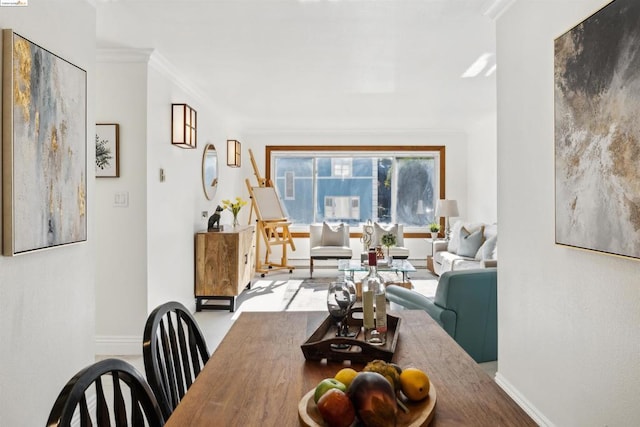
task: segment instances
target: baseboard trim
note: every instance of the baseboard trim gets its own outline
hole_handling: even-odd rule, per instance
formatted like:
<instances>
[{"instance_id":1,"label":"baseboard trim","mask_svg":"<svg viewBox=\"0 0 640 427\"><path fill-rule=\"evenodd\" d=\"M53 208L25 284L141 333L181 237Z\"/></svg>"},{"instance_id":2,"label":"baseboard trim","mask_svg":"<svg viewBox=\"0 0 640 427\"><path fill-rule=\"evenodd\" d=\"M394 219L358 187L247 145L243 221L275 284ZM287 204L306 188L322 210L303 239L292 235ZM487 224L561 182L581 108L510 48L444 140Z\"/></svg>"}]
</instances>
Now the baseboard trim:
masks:
<instances>
[{"instance_id":1,"label":"baseboard trim","mask_svg":"<svg viewBox=\"0 0 640 427\"><path fill-rule=\"evenodd\" d=\"M554 424L549 420L532 404L503 376L498 371L495 375L494 381L523 409L540 427L554 427Z\"/></svg>"},{"instance_id":2,"label":"baseboard trim","mask_svg":"<svg viewBox=\"0 0 640 427\"><path fill-rule=\"evenodd\" d=\"M95 351L96 355L142 355L142 337L138 336L96 336L95 343Z\"/></svg>"}]
</instances>

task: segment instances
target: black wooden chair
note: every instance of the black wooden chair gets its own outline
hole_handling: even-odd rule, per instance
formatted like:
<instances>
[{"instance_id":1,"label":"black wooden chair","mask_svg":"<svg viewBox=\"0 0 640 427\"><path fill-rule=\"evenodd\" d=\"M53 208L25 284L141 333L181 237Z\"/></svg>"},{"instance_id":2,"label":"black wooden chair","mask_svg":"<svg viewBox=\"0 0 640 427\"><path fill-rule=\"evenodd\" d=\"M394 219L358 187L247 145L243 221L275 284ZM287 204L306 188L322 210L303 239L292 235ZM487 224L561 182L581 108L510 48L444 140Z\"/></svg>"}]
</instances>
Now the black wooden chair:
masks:
<instances>
[{"instance_id":1,"label":"black wooden chair","mask_svg":"<svg viewBox=\"0 0 640 427\"><path fill-rule=\"evenodd\" d=\"M143 354L146 376L150 386L155 394L165 419L169 417L197 376L210 356L203 334L190 312L181 304L177 302L168 302L156 308L149 316L146 322L143 338Z\"/></svg>"},{"instance_id":2,"label":"black wooden chair","mask_svg":"<svg viewBox=\"0 0 640 427\"><path fill-rule=\"evenodd\" d=\"M51 411L47 423L48 427L67 427L78 423L82 427L96 426L102 427L115 425L119 427L132 426L164 426L164 420L160 408L154 395L148 384L137 370L131 365L123 360L113 359L105 359L83 369L67 382L57 398ZM92 402L95 391L95 407L89 408L87 401ZM107 376L111 376L113 382L106 380ZM73 418L76 411L78 419Z\"/></svg>"}]
</instances>

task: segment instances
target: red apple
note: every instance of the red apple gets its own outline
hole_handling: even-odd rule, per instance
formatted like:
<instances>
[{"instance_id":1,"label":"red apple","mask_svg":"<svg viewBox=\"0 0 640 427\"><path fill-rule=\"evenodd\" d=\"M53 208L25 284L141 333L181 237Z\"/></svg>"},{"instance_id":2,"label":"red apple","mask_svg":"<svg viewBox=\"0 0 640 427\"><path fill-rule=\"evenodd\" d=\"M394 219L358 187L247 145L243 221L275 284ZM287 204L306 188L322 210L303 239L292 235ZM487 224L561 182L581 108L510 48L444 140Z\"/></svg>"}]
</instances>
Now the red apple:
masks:
<instances>
[{"instance_id":1,"label":"red apple","mask_svg":"<svg viewBox=\"0 0 640 427\"><path fill-rule=\"evenodd\" d=\"M350 399L345 392L337 388L332 388L323 394L317 403L318 409L324 420L328 425L330 427L349 427L355 421L355 409Z\"/></svg>"}]
</instances>

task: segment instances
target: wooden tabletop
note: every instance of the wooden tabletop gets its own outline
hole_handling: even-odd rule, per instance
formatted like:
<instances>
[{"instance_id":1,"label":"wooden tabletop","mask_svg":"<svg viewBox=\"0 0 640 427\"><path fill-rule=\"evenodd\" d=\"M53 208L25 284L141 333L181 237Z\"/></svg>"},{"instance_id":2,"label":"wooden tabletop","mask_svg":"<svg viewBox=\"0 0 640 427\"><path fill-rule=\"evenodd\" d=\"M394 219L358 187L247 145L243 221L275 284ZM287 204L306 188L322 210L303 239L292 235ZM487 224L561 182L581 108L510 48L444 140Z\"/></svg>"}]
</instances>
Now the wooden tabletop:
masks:
<instances>
[{"instance_id":1,"label":"wooden tabletop","mask_svg":"<svg viewBox=\"0 0 640 427\"><path fill-rule=\"evenodd\" d=\"M300 347L327 316L327 312L244 312L238 318L168 421L166 426L299 426L298 401L324 378L333 377L343 364L306 361ZM403 367L416 366L428 374L437 391L437 402L431 426L536 426L532 419L429 317L424 311L409 310L390 313L402 317L399 340L393 361ZM363 366L354 364L354 369L359 370Z\"/></svg>"}]
</instances>

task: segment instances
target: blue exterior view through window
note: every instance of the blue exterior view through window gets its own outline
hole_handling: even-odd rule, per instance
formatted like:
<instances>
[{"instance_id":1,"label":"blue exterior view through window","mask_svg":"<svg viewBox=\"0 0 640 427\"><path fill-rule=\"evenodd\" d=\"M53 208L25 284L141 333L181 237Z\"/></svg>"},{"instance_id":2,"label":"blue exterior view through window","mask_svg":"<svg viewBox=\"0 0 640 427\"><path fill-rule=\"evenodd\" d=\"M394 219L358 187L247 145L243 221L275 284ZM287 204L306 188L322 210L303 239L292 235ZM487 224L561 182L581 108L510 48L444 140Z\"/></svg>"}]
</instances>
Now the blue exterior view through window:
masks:
<instances>
[{"instance_id":1,"label":"blue exterior view through window","mask_svg":"<svg viewBox=\"0 0 640 427\"><path fill-rule=\"evenodd\" d=\"M355 151L351 152L325 150L321 152L280 150L271 152L271 178L279 193L289 218L294 225L305 225L324 221L331 222L342 222L352 225L358 225L369 220L385 223L401 223L407 226L423 227L435 220L435 205L441 194L441 157L439 147L424 147L436 150L401 152Z\"/></svg>"}]
</instances>

